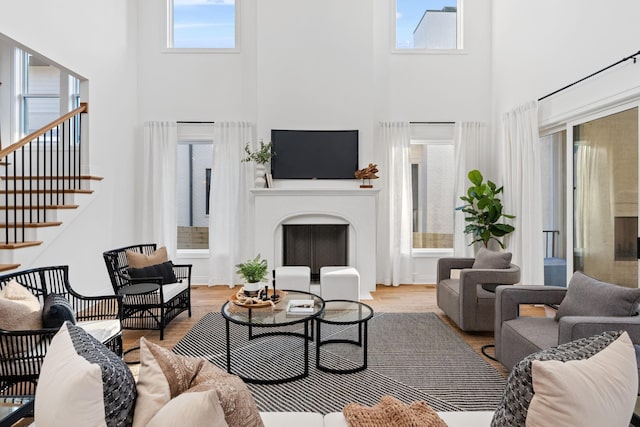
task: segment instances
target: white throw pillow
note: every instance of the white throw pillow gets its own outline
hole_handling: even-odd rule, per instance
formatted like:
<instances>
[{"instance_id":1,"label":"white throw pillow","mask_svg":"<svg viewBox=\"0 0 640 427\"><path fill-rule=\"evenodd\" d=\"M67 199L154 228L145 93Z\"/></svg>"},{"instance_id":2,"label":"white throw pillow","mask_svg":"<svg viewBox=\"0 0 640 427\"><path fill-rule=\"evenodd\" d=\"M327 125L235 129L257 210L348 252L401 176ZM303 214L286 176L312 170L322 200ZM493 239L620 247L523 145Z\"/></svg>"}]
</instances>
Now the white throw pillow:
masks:
<instances>
[{"instance_id":1,"label":"white throw pillow","mask_svg":"<svg viewBox=\"0 0 640 427\"><path fill-rule=\"evenodd\" d=\"M626 331L621 336L601 351L588 359L563 362L555 360L541 361L536 359L532 363L532 374L534 394L527 413L526 426L531 427L542 426L546 427L579 426L583 427L622 426L628 425L633 413L637 397L638 383L638 374L634 347Z\"/></svg>"}]
</instances>

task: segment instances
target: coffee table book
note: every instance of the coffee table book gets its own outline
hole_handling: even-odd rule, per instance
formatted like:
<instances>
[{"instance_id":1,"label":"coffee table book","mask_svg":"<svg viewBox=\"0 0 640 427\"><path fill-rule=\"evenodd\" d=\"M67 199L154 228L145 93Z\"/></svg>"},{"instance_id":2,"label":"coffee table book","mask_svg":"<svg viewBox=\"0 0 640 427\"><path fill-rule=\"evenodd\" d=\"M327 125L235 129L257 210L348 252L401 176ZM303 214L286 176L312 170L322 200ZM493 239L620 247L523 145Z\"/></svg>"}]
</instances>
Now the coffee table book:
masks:
<instances>
[{"instance_id":1,"label":"coffee table book","mask_svg":"<svg viewBox=\"0 0 640 427\"><path fill-rule=\"evenodd\" d=\"M298 315L303 315L312 314L314 311L314 300L292 300L288 302L287 310L287 314Z\"/></svg>"}]
</instances>

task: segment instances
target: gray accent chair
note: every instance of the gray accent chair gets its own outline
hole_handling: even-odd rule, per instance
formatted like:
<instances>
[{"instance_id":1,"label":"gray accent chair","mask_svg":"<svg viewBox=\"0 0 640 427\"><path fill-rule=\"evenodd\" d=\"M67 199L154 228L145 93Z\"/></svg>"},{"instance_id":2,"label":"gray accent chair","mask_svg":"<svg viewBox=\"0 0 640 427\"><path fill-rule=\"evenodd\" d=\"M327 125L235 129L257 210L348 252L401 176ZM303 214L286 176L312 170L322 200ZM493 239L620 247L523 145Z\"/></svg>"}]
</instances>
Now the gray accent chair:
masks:
<instances>
[{"instance_id":1,"label":"gray accent chair","mask_svg":"<svg viewBox=\"0 0 640 427\"><path fill-rule=\"evenodd\" d=\"M640 343L640 317L635 306L634 314L610 316L602 315L564 315L558 321L553 317L519 317L519 304L538 304L559 305L567 295L568 288L556 286L499 286L496 291L495 342L495 352L497 360L510 370L521 360L530 354L578 339L588 337L608 331L626 330L635 344ZM620 306L607 297L594 296L591 307L583 302L580 309L586 311L593 309L593 313L600 313L608 306ZM590 281L602 283L582 274L580 281ZM581 283L587 290L589 284ZM570 289L575 279L571 278Z\"/></svg>"},{"instance_id":2,"label":"gray accent chair","mask_svg":"<svg viewBox=\"0 0 640 427\"><path fill-rule=\"evenodd\" d=\"M512 285L520 281L520 267L510 263L508 268L498 269L472 268L475 258L462 258L450 257L448 258L439 258L437 266L437 305L461 330L470 332L479 331L493 331L495 320L495 293L482 288L482 284L489 284ZM451 278L451 272L455 269L461 269L459 279Z\"/></svg>"}]
</instances>

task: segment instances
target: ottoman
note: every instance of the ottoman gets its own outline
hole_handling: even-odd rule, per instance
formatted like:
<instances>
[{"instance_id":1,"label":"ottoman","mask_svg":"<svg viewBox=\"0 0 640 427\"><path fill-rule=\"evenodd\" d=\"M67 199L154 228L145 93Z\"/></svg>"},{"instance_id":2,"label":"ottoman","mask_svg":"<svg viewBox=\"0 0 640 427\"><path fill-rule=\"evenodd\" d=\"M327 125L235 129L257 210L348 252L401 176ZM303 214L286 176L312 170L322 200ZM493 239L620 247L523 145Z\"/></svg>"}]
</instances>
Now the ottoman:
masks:
<instances>
[{"instance_id":1,"label":"ottoman","mask_svg":"<svg viewBox=\"0 0 640 427\"><path fill-rule=\"evenodd\" d=\"M360 277L358 272L355 268L346 266L326 266L320 268L320 289L321 297L326 300L342 300L359 301L360 297Z\"/></svg>"},{"instance_id":2,"label":"ottoman","mask_svg":"<svg viewBox=\"0 0 640 427\"><path fill-rule=\"evenodd\" d=\"M275 269L276 286L280 289L285 290L293 290L297 291L310 292L310 267L306 266L282 266Z\"/></svg>"}]
</instances>

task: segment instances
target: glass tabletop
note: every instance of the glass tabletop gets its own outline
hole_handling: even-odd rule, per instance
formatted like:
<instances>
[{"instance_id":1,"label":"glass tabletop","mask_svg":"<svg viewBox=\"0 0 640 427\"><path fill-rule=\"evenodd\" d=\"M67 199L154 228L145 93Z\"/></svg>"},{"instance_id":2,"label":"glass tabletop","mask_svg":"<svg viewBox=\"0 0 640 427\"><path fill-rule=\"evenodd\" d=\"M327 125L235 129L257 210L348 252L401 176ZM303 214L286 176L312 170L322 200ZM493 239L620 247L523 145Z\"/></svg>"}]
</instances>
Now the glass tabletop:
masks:
<instances>
[{"instance_id":1,"label":"glass tabletop","mask_svg":"<svg viewBox=\"0 0 640 427\"><path fill-rule=\"evenodd\" d=\"M231 301L227 301L222 307L221 310L222 316L234 323L252 326L265 327L279 326L303 322L304 321L318 316L324 309L324 300L317 295L308 292L283 290L286 294L275 306L271 306L256 308L250 308L237 305ZM287 309L291 301L308 301L312 302L313 307L308 313L290 313Z\"/></svg>"},{"instance_id":2,"label":"glass tabletop","mask_svg":"<svg viewBox=\"0 0 640 427\"><path fill-rule=\"evenodd\" d=\"M323 312L319 315L319 319L326 323L345 324L353 324L363 322L368 320L373 316L374 312L371 307L363 303L357 301L343 300L326 300Z\"/></svg>"},{"instance_id":3,"label":"glass tabletop","mask_svg":"<svg viewBox=\"0 0 640 427\"><path fill-rule=\"evenodd\" d=\"M29 396L18 396L14 397L4 397L0 398L0 422L10 421L12 423L18 420L21 417L17 413L18 410L26 409L31 410L27 407L33 405L33 397ZM16 415L15 420L13 415Z\"/></svg>"}]
</instances>

